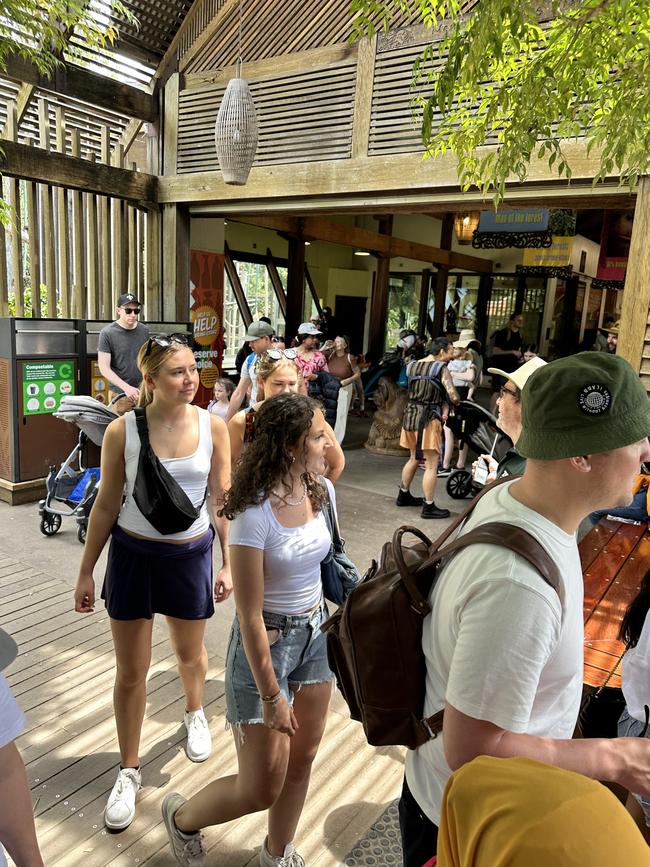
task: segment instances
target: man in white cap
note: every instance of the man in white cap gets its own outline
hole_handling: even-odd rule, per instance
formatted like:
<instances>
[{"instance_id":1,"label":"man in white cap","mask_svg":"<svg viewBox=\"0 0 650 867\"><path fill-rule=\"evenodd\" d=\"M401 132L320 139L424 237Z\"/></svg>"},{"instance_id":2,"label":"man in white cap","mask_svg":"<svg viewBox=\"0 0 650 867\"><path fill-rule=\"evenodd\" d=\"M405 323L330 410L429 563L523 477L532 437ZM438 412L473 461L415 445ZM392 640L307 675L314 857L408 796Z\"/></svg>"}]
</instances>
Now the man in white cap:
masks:
<instances>
[{"instance_id":1,"label":"man in white cap","mask_svg":"<svg viewBox=\"0 0 650 867\"><path fill-rule=\"evenodd\" d=\"M265 321L261 320L250 324L244 337L244 341L248 341L251 352L244 362L241 371L239 384L231 396L226 422L228 422L240 408L246 396L249 386L251 390L250 404L256 403L257 397L256 365L260 355L271 347L271 338L274 333L273 327Z\"/></svg>"},{"instance_id":2,"label":"man in white cap","mask_svg":"<svg viewBox=\"0 0 650 867\"><path fill-rule=\"evenodd\" d=\"M526 461L517 451L514 445L518 440L522 430L521 411L521 394L530 376L540 367L547 363L539 357L534 357L524 364L513 373L509 373L497 368L488 368L488 372L504 378L505 382L501 387L497 398L498 416L497 422L499 427L510 439L513 445L498 463L491 455L481 455L478 460L484 462L488 469L487 483L504 475L516 475L523 472Z\"/></svg>"}]
</instances>

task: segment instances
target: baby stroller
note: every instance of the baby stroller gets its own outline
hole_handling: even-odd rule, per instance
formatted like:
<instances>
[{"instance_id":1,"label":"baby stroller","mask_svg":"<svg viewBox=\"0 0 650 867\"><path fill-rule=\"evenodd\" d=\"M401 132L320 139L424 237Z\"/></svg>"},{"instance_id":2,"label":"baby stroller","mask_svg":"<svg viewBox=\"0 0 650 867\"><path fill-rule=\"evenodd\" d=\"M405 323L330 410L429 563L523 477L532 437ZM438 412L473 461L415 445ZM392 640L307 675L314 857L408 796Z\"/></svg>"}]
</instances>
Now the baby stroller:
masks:
<instances>
[{"instance_id":1,"label":"baby stroller","mask_svg":"<svg viewBox=\"0 0 650 867\"><path fill-rule=\"evenodd\" d=\"M465 399L452 408L446 423L459 442L459 448L468 443L471 452L478 454L492 454L498 461L511 445L510 439L498 428L495 417L477 403ZM463 499L478 492L483 485L473 479L471 472L465 469L457 469L447 478L446 491L453 499Z\"/></svg>"},{"instance_id":2,"label":"baby stroller","mask_svg":"<svg viewBox=\"0 0 650 867\"><path fill-rule=\"evenodd\" d=\"M54 417L76 424L80 431L77 445L57 471L56 467L51 467L46 481L47 497L39 502L40 530L46 536L55 535L60 529L63 517L75 517L77 524L77 537L81 544L85 542L89 514L98 492L100 472L99 468L87 468L86 463L88 441L101 446L105 430L109 423L118 417L111 408L89 396L81 395L64 396Z\"/></svg>"}]
</instances>

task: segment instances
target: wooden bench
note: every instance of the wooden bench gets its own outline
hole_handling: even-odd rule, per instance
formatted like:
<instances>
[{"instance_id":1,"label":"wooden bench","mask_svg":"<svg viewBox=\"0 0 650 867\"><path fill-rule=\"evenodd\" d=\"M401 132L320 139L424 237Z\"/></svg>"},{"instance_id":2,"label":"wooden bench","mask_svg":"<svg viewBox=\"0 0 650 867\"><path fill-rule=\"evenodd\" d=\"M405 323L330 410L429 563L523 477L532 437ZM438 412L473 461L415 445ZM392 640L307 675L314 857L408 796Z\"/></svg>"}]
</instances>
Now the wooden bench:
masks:
<instances>
[{"instance_id":1,"label":"wooden bench","mask_svg":"<svg viewBox=\"0 0 650 867\"><path fill-rule=\"evenodd\" d=\"M603 686L612 671L616 668L607 685L613 687L621 687L620 666L615 668L625 649L618 636L622 619L629 604L638 592L642 580L650 565L650 534L647 524L636 525L623 523L603 518L580 542L579 549L584 581L584 614L585 634L584 657L584 684L593 687Z\"/></svg>"}]
</instances>

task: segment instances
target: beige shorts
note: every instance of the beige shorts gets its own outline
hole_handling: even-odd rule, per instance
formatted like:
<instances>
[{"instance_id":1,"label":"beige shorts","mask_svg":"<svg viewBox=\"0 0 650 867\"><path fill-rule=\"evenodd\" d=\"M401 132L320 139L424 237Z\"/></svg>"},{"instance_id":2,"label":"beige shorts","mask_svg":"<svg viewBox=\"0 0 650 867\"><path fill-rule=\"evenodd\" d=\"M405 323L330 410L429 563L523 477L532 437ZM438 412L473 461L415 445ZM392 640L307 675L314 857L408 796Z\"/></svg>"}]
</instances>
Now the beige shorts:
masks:
<instances>
[{"instance_id":1,"label":"beige shorts","mask_svg":"<svg viewBox=\"0 0 650 867\"><path fill-rule=\"evenodd\" d=\"M437 419L433 419L425 428L423 434L421 447L423 451L435 451L440 453L442 441L442 423ZM400 445L414 452L416 448L418 431L408 431L402 428L400 436Z\"/></svg>"}]
</instances>

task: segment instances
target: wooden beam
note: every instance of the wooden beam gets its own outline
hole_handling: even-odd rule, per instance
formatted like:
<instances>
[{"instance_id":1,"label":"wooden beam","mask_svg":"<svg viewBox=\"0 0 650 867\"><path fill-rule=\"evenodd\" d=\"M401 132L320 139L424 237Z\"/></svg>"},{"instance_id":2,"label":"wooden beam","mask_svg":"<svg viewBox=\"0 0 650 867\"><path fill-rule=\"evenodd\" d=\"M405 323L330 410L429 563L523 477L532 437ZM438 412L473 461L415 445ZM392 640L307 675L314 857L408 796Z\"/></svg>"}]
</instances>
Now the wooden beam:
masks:
<instances>
[{"instance_id":1,"label":"wooden beam","mask_svg":"<svg viewBox=\"0 0 650 867\"><path fill-rule=\"evenodd\" d=\"M38 318L42 316L40 292L41 275L39 241L39 214L38 191L37 185L28 180L25 185L26 220L28 235L29 271L31 294L32 317Z\"/></svg>"},{"instance_id":2,"label":"wooden beam","mask_svg":"<svg viewBox=\"0 0 650 867\"><path fill-rule=\"evenodd\" d=\"M21 212L20 181L16 178L9 178L7 182L8 196L8 203L12 211L11 240L13 283L15 306L15 316L20 317L24 316L24 280L22 264L22 239L21 235L22 229ZM6 147L8 142L15 142L17 135L17 110L15 102L9 101L7 105L6 125L3 131L3 141L2 148Z\"/></svg>"},{"instance_id":3,"label":"wooden beam","mask_svg":"<svg viewBox=\"0 0 650 867\"><path fill-rule=\"evenodd\" d=\"M111 288L111 249L110 236L111 230L109 201L108 197L103 196L98 199L98 215L100 236L99 240L100 260L100 286L99 290L100 304L99 316L104 319L110 319L113 315ZM101 142L100 161L107 166L110 162L110 131L106 125L101 125Z\"/></svg>"},{"instance_id":4,"label":"wooden beam","mask_svg":"<svg viewBox=\"0 0 650 867\"><path fill-rule=\"evenodd\" d=\"M22 83L16 96L17 124L17 128L19 128L26 114L33 95L36 88L32 85L26 83Z\"/></svg>"},{"instance_id":5,"label":"wooden beam","mask_svg":"<svg viewBox=\"0 0 650 867\"><path fill-rule=\"evenodd\" d=\"M118 141L124 149L124 153L127 154L131 146L134 142L143 125L143 121L136 119L132 119L127 125L124 130Z\"/></svg>"},{"instance_id":6,"label":"wooden beam","mask_svg":"<svg viewBox=\"0 0 650 867\"><path fill-rule=\"evenodd\" d=\"M640 371L646 335L650 304L650 281L648 277L650 270L650 248L648 244L650 229L650 177L645 176L640 179L638 190L623 297L617 353L627 360L635 371Z\"/></svg>"},{"instance_id":7,"label":"wooden beam","mask_svg":"<svg viewBox=\"0 0 650 867\"><path fill-rule=\"evenodd\" d=\"M5 141L0 156L0 173L30 181L61 186L75 190L120 198L135 202L142 206L153 206L157 198L157 177L143 173L94 163L89 161L53 152L47 153L42 150L13 142Z\"/></svg>"},{"instance_id":8,"label":"wooden beam","mask_svg":"<svg viewBox=\"0 0 650 867\"><path fill-rule=\"evenodd\" d=\"M356 84L353 121L352 158L367 157L371 123L372 101L376 48L377 41L376 36L371 39L364 39L359 42L358 49Z\"/></svg>"},{"instance_id":9,"label":"wooden beam","mask_svg":"<svg viewBox=\"0 0 650 867\"><path fill-rule=\"evenodd\" d=\"M292 339L297 334L298 326L303 322L304 312L305 260L305 246L303 238L289 237L288 244L287 306L285 324L285 339Z\"/></svg>"},{"instance_id":10,"label":"wooden beam","mask_svg":"<svg viewBox=\"0 0 650 867\"><path fill-rule=\"evenodd\" d=\"M442 266L438 271L436 276L434 304L433 332L432 336L437 337L444 334L445 303L448 281L449 271L448 267ZM447 212L442 219L440 242L441 249L451 250L453 231L453 214Z\"/></svg>"},{"instance_id":11,"label":"wooden beam","mask_svg":"<svg viewBox=\"0 0 650 867\"><path fill-rule=\"evenodd\" d=\"M145 310L148 319L153 321L161 318L161 278L160 274L161 252L161 221L160 212L150 209L145 215L146 224L145 237Z\"/></svg>"},{"instance_id":12,"label":"wooden beam","mask_svg":"<svg viewBox=\"0 0 650 867\"><path fill-rule=\"evenodd\" d=\"M404 240L347 224L334 222L321 217L292 217L264 216L244 217L236 216L229 219L302 237L306 240L318 240L358 249L364 249L379 256L391 258L401 257L413 259L441 266L481 272L492 272L492 262L488 259Z\"/></svg>"},{"instance_id":13,"label":"wooden beam","mask_svg":"<svg viewBox=\"0 0 650 867\"><path fill-rule=\"evenodd\" d=\"M162 174L169 175L174 175L177 170L178 117L178 107L180 82L178 72L170 77L165 86L164 91L163 141L163 157Z\"/></svg>"},{"instance_id":14,"label":"wooden beam","mask_svg":"<svg viewBox=\"0 0 650 867\"><path fill-rule=\"evenodd\" d=\"M84 289L83 222L82 193L75 189L71 193L72 240L72 306L71 313L74 318L85 318L86 312L84 301L85 294ZM78 159L80 155L80 137L78 127L71 130L71 151L73 159Z\"/></svg>"},{"instance_id":15,"label":"wooden beam","mask_svg":"<svg viewBox=\"0 0 650 867\"><path fill-rule=\"evenodd\" d=\"M266 249L266 262L273 289L282 314L286 321L287 311L287 302L285 292L270 248Z\"/></svg>"},{"instance_id":16,"label":"wooden beam","mask_svg":"<svg viewBox=\"0 0 650 867\"><path fill-rule=\"evenodd\" d=\"M390 267L390 258L383 257L378 260L377 264L370 316L369 331L369 348L368 353L373 361L378 361L384 350L385 336L388 308L388 286ZM381 234L388 236L392 233L393 216L391 215L380 220L379 229Z\"/></svg>"},{"instance_id":17,"label":"wooden beam","mask_svg":"<svg viewBox=\"0 0 650 867\"><path fill-rule=\"evenodd\" d=\"M425 336L430 331L429 326L430 319L428 314L430 289L431 283L431 273L430 269L422 269L421 282L417 330L419 335Z\"/></svg>"},{"instance_id":18,"label":"wooden beam","mask_svg":"<svg viewBox=\"0 0 650 867\"><path fill-rule=\"evenodd\" d=\"M307 263L305 263L305 276L306 282L311 294L318 316L322 316L322 310L319 297Z\"/></svg>"},{"instance_id":19,"label":"wooden beam","mask_svg":"<svg viewBox=\"0 0 650 867\"><path fill-rule=\"evenodd\" d=\"M3 66L3 73L9 78L39 89L61 94L80 101L146 121L155 121L159 115L157 101L152 94L135 87L120 82L85 68L79 68L62 62L56 67L51 76L42 76L36 67L16 54L11 54Z\"/></svg>"},{"instance_id":20,"label":"wooden beam","mask_svg":"<svg viewBox=\"0 0 650 867\"><path fill-rule=\"evenodd\" d=\"M0 221L0 316L5 317L9 315L8 300L8 281L7 264L5 224ZM3 205L4 193L2 181L0 178L0 205Z\"/></svg>"},{"instance_id":21,"label":"wooden beam","mask_svg":"<svg viewBox=\"0 0 650 867\"><path fill-rule=\"evenodd\" d=\"M162 220L162 282L163 320L168 321L186 321L189 317L190 258L189 253L189 214L186 208L171 205L163 207Z\"/></svg>"},{"instance_id":22,"label":"wooden beam","mask_svg":"<svg viewBox=\"0 0 650 867\"><path fill-rule=\"evenodd\" d=\"M228 244L224 241L224 263L226 272L231 284L240 315L246 327L252 322L253 317L237 272Z\"/></svg>"},{"instance_id":23,"label":"wooden beam","mask_svg":"<svg viewBox=\"0 0 650 867\"><path fill-rule=\"evenodd\" d=\"M69 247L68 198L66 188L56 187L56 194L57 238L58 260L58 283L62 318L70 318L70 300ZM65 122L64 109L58 105L55 109L56 125L56 148L59 153L65 153Z\"/></svg>"},{"instance_id":24,"label":"wooden beam","mask_svg":"<svg viewBox=\"0 0 650 867\"><path fill-rule=\"evenodd\" d=\"M57 317L56 253L54 227L54 209L53 192L51 186L45 184L40 186L40 209L42 224L42 233L43 243L41 249L41 263L44 259L44 279L47 289L47 316L53 318ZM42 97L38 102L39 134L40 146L47 154L51 149L48 103Z\"/></svg>"}]
</instances>

